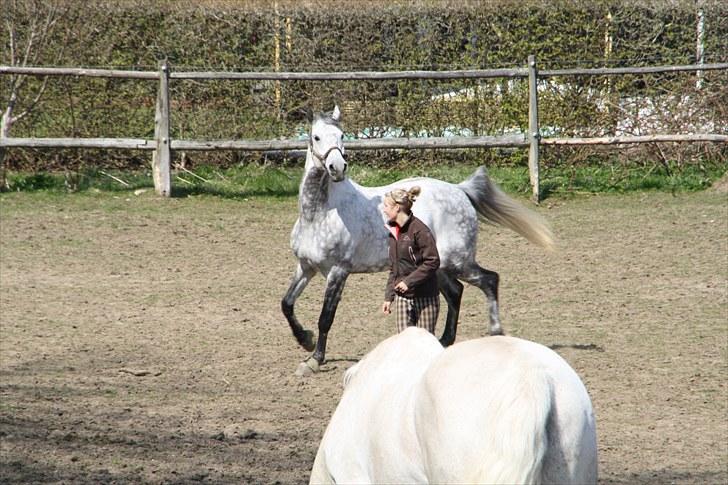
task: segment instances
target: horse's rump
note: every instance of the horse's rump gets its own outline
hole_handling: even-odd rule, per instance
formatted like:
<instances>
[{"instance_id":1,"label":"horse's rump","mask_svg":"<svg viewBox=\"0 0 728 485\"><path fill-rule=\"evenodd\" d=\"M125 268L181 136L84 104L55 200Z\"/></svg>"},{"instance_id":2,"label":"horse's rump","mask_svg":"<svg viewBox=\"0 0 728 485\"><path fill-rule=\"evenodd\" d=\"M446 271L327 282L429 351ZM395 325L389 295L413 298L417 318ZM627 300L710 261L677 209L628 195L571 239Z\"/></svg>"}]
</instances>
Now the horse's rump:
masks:
<instances>
[{"instance_id":1,"label":"horse's rump","mask_svg":"<svg viewBox=\"0 0 728 485\"><path fill-rule=\"evenodd\" d=\"M417 407L416 420L425 459L428 479L437 483L465 482L470 483L535 483L539 481L544 457L548 447L547 424L551 412L553 392L551 379L542 367L520 349L518 340L501 337L492 337L464 342L451 347L435 360L424 375Z\"/></svg>"}]
</instances>

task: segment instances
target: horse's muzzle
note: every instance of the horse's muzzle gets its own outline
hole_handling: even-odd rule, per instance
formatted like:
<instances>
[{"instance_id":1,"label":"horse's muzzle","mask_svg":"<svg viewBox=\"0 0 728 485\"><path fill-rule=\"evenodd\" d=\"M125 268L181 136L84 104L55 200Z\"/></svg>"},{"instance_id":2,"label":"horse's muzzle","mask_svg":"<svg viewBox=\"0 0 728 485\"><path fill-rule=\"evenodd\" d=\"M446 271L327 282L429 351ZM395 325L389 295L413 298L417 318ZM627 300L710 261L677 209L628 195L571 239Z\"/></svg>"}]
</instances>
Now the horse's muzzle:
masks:
<instances>
[{"instance_id":1,"label":"horse's muzzle","mask_svg":"<svg viewBox=\"0 0 728 485\"><path fill-rule=\"evenodd\" d=\"M345 177L346 172L348 164L344 163L342 169L337 169L334 164L330 164L326 167L329 174L333 181L337 182L342 181Z\"/></svg>"},{"instance_id":2,"label":"horse's muzzle","mask_svg":"<svg viewBox=\"0 0 728 485\"><path fill-rule=\"evenodd\" d=\"M327 152L324 158L325 167L333 181L338 182L344 180L348 165L348 164L344 158L343 153L338 147L334 147Z\"/></svg>"}]
</instances>

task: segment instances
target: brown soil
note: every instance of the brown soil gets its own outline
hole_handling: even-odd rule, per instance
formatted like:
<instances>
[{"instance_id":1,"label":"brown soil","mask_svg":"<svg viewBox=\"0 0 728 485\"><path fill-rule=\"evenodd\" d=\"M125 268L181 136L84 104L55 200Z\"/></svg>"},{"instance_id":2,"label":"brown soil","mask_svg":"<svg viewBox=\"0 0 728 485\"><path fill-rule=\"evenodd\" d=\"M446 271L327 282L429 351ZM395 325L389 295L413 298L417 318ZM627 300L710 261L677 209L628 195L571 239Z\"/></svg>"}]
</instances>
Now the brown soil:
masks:
<instances>
[{"instance_id":1,"label":"brown soil","mask_svg":"<svg viewBox=\"0 0 728 485\"><path fill-rule=\"evenodd\" d=\"M728 172L719 179L712 184L711 189L716 192L721 193L728 193Z\"/></svg>"},{"instance_id":2,"label":"brown soil","mask_svg":"<svg viewBox=\"0 0 728 485\"><path fill-rule=\"evenodd\" d=\"M295 344L279 308L295 262L288 248L288 235L296 214L295 201L270 199L226 200L210 197L161 200L148 193L139 196L98 194L63 196L7 194L0 197L0 483L305 483L321 436L340 395L342 372L394 330L394 321L379 314L384 274L351 276L329 338L328 362L319 375L305 379L294 376L296 365L308 355ZM549 256L507 230L483 225L479 252L481 264L501 273L502 317L507 333L547 344L564 356L583 377L594 403L598 423L601 483L728 483L728 407L728 200L724 194L708 193L685 195L645 194L552 200L537 209L552 223L561 249ZM484 336L486 313L480 292L470 287L465 291L458 339ZM309 329L320 311L323 282L320 277L312 282L295 307Z\"/></svg>"}]
</instances>

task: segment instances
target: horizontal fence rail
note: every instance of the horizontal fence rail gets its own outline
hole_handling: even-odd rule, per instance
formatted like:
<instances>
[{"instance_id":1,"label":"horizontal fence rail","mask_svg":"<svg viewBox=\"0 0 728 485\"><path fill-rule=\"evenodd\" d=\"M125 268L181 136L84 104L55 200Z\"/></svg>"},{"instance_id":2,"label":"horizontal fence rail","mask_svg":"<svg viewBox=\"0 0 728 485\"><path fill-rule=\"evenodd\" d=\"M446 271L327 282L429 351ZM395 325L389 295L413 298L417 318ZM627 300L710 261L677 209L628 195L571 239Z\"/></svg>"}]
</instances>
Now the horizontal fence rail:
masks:
<instances>
[{"instance_id":1,"label":"horizontal fence rail","mask_svg":"<svg viewBox=\"0 0 728 485\"><path fill-rule=\"evenodd\" d=\"M503 137L450 137L363 139L346 141L346 148L352 150L419 149L496 148L503 147L527 147L529 143L523 134ZM0 146L11 148L68 148L156 150L156 140L108 138L6 138L0 140ZM678 134L674 135L653 135L576 138L540 138L541 145L557 145L561 146L631 144L654 142L705 142L728 143L728 135L712 134ZM272 140L268 141L222 140L201 141L197 140L171 140L171 150L200 151L229 150L250 151L305 150L309 143L304 140Z\"/></svg>"},{"instance_id":2,"label":"horizontal fence rail","mask_svg":"<svg viewBox=\"0 0 728 485\"><path fill-rule=\"evenodd\" d=\"M678 134L674 135L649 135L627 136L602 137L582 138L543 138L540 142L545 145L601 145L624 144L649 143L662 142L707 142L728 143L728 135L710 134Z\"/></svg>"},{"instance_id":3,"label":"horizontal fence rail","mask_svg":"<svg viewBox=\"0 0 728 485\"><path fill-rule=\"evenodd\" d=\"M11 137L9 138L0 138L0 146L8 147L39 148L82 148L115 149L156 150L156 140L115 138L21 138Z\"/></svg>"},{"instance_id":4,"label":"horizontal fence rail","mask_svg":"<svg viewBox=\"0 0 728 485\"><path fill-rule=\"evenodd\" d=\"M529 129L526 135L451 137L357 139L347 141L347 148L355 150L408 149L447 149L464 148L529 147L529 165L533 198L536 203L540 200L538 153L538 145L562 146L631 144L655 142L705 142L728 143L728 135L712 134L670 134L581 138L542 138L538 124L538 92L536 86L537 79L564 76L600 76L722 70L728 70L728 63L665 66L537 70L534 56L529 56L527 68L436 71L424 70L389 71L311 72L239 72L187 71L171 72L165 61L158 71L143 71L71 68L0 66L0 75L61 76L136 79L159 81L154 139L100 138L0 138L0 148L74 148L148 150L153 152L153 167L155 175L155 189L162 195L171 196L169 167L170 150L198 151L229 150L251 151L298 150L307 149L307 140L178 140L169 138L169 80L233 80L312 81L458 79L529 78Z\"/></svg>"},{"instance_id":5,"label":"horizontal fence rail","mask_svg":"<svg viewBox=\"0 0 728 485\"><path fill-rule=\"evenodd\" d=\"M472 79L495 78L508 78L527 77L529 72L525 69L515 69L477 70L443 71L358 71L329 73L325 72L181 72L172 73L170 78L177 79L251 80L281 80L336 81L359 80L401 80L432 79Z\"/></svg>"},{"instance_id":6,"label":"horizontal fence rail","mask_svg":"<svg viewBox=\"0 0 728 485\"><path fill-rule=\"evenodd\" d=\"M523 68L503 69L434 71L429 70L324 72L275 72L271 71L249 72L187 71L172 72L169 75L170 79L204 80L299 80L322 81L345 80L390 80L423 79L454 79L515 78L528 76L528 69ZM538 77L576 76L643 74L720 70L728 70L728 63L713 63L710 64L640 67L539 70ZM0 74L14 74L44 76L67 76L145 79L159 79L159 71L141 71L69 68L56 68L0 66Z\"/></svg>"},{"instance_id":7,"label":"horizontal fence rail","mask_svg":"<svg viewBox=\"0 0 728 485\"><path fill-rule=\"evenodd\" d=\"M32 67L4 66L0 66L0 74L14 74L40 76L67 76L90 77L113 78L142 79L159 79L160 74L156 71L141 71L119 70L96 69L74 68L54 68Z\"/></svg>"},{"instance_id":8,"label":"horizontal fence rail","mask_svg":"<svg viewBox=\"0 0 728 485\"><path fill-rule=\"evenodd\" d=\"M584 76L607 75L624 75L631 74L636 75L645 74L700 71L717 70L724 70L728 69L728 63L715 63L711 64L684 65L670 66L654 66L648 67L600 68L578 69L543 70L539 70L538 77L572 76L573 75Z\"/></svg>"},{"instance_id":9,"label":"horizontal fence rail","mask_svg":"<svg viewBox=\"0 0 728 485\"><path fill-rule=\"evenodd\" d=\"M463 148L494 147L520 147L529 145L522 134L504 137L441 137L419 138L389 138L345 140L347 150L414 149ZM253 151L306 149L309 143L305 140L237 141L195 141L173 140L171 145L172 149L183 150L242 150Z\"/></svg>"}]
</instances>

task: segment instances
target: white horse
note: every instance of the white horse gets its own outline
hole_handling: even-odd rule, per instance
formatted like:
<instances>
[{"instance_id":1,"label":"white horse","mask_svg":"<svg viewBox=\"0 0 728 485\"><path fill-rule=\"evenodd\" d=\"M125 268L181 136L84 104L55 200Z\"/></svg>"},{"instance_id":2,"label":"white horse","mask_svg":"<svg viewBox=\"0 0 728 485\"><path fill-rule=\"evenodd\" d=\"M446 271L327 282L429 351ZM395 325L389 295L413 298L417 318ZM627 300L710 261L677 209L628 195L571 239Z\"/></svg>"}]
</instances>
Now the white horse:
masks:
<instances>
[{"instance_id":1,"label":"white horse","mask_svg":"<svg viewBox=\"0 0 728 485\"><path fill-rule=\"evenodd\" d=\"M310 483L527 483L588 484L597 482L597 450L595 420L590 399L582 382L573 369L554 351L537 343L506 336L486 337L455 344L445 350L427 330L411 327L381 343L345 373L345 390L321 441L311 473Z\"/></svg>"},{"instance_id":2,"label":"white horse","mask_svg":"<svg viewBox=\"0 0 728 485\"><path fill-rule=\"evenodd\" d=\"M434 232L440 259L440 267L437 274L441 291L448 306L445 327L440 342L446 346L454 342L463 286L458 280L475 285L485 293L490 307L490 335L502 334L498 305L498 273L481 268L475 260L479 216L512 229L533 242L548 249L554 247L551 232L541 218L504 194L490 179L482 166L467 180L459 184L452 184L432 178L412 178L382 187L362 187L346 177L347 163L344 157L343 132L339 124L340 112L337 106L330 115L318 115L312 122L304 172L299 191L299 217L291 233L291 247L298 261L292 281L281 303L282 310L298 343L308 351L314 350L313 355L299 366L297 373L306 374L316 372L325 359L327 337L349 273L364 273L381 271L388 268L387 232L380 207L383 195L392 188L419 185L423 191L411 210ZM318 322L318 338L315 345L313 332L304 329L294 314L294 303L317 272L327 279L323 306Z\"/></svg>"}]
</instances>

